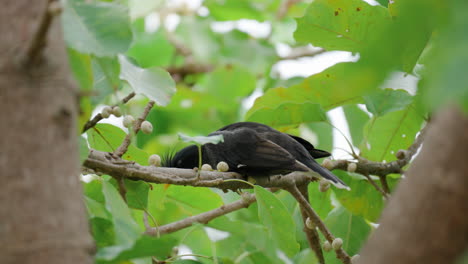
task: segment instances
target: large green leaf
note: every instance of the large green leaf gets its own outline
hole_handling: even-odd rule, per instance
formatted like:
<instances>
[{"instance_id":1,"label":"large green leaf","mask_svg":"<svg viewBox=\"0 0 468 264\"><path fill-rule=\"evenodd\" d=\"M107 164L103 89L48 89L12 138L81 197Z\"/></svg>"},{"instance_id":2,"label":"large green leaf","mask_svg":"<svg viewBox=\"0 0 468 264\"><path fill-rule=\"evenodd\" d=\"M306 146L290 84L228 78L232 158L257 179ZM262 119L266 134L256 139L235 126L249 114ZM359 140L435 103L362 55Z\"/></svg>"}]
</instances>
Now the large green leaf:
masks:
<instances>
[{"instance_id":1,"label":"large green leaf","mask_svg":"<svg viewBox=\"0 0 468 264\"><path fill-rule=\"evenodd\" d=\"M235 103L239 103L240 99L252 93L256 85L256 79L254 75L243 67L239 66L228 65L224 67L219 67L212 72L206 75L206 77L197 83L197 88L205 93L213 95L225 103L227 101Z\"/></svg>"},{"instance_id":2,"label":"large green leaf","mask_svg":"<svg viewBox=\"0 0 468 264\"><path fill-rule=\"evenodd\" d=\"M70 67L82 90L88 91L92 89L93 85L92 86L93 80L93 75L91 65L91 59L89 54L84 54L77 51L72 48L67 49Z\"/></svg>"},{"instance_id":3,"label":"large green leaf","mask_svg":"<svg viewBox=\"0 0 468 264\"><path fill-rule=\"evenodd\" d=\"M254 77L265 73L270 66L277 60L277 55L273 45L265 40L255 39L251 37L246 33L236 30L223 34L222 39L223 44L220 51L222 58L222 62L228 64L242 65L245 68L249 70L251 74L254 74Z\"/></svg>"},{"instance_id":4,"label":"large green leaf","mask_svg":"<svg viewBox=\"0 0 468 264\"><path fill-rule=\"evenodd\" d=\"M222 1L218 0L207 0L204 4L209 10L211 15L217 20L222 21L236 20L243 19L250 19L254 20L263 21L266 17L265 8L268 8L267 4L271 4L272 2L276 2L276 6L279 1L260 1L238 0L226 0Z\"/></svg>"},{"instance_id":5,"label":"large green leaf","mask_svg":"<svg viewBox=\"0 0 468 264\"><path fill-rule=\"evenodd\" d=\"M106 218L94 217L89 218L91 231L97 247L100 248L110 246L114 244L115 238L115 234L112 222Z\"/></svg>"},{"instance_id":6,"label":"large green leaf","mask_svg":"<svg viewBox=\"0 0 468 264\"><path fill-rule=\"evenodd\" d=\"M286 88L283 87L270 89L262 96L257 99L252 107L247 114L247 119L254 115L266 116L271 113L279 114L283 103L290 103L301 104L305 103L312 104L318 104L326 111L342 105L359 103L362 101L362 97L377 79L370 76L364 80L355 75L351 83L343 81L350 74L356 72L360 68L354 63L340 63L318 74L309 77L299 84ZM289 113L292 115L301 113ZM316 119L307 121L318 121Z\"/></svg>"},{"instance_id":7,"label":"large green leaf","mask_svg":"<svg viewBox=\"0 0 468 264\"><path fill-rule=\"evenodd\" d=\"M413 99L411 95L407 92L403 90L383 89L385 90L379 90L375 92L364 97L367 109L370 112L375 116L382 116L390 112L401 110L405 108L412 103Z\"/></svg>"},{"instance_id":8,"label":"large green leaf","mask_svg":"<svg viewBox=\"0 0 468 264\"><path fill-rule=\"evenodd\" d=\"M263 123L275 127L287 126L292 125L297 125L304 122L310 122L325 121L327 120L326 113L319 104L307 102L301 103L290 103L286 102L279 105L276 108L272 109L265 107L261 108L249 115L246 121L253 121Z\"/></svg>"},{"instance_id":9,"label":"large green leaf","mask_svg":"<svg viewBox=\"0 0 468 264\"><path fill-rule=\"evenodd\" d=\"M163 69L155 67L146 69L139 67L133 64L123 55L118 56L121 68L120 78L127 81L136 93L139 93L144 95L158 104L164 106L168 104L172 95L176 92L175 83L169 73Z\"/></svg>"},{"instance_id":10,"label":"large green leaf","mask_svg":"<svg viewBox=\"0 0 468 264\"><path fill-rule=\"evenodd\" d=\"M172 248L176 245L177 241L173 237L169 236L164 236L160 238L145 236L141 236L133 245L133 246L122 250L122 247L118 246L111 246L103 248L99 250L96 256L98 263L108 263L108 261L112 261L112 263L121 263L118 261L123 261L132 259L145 257L149 257L153 256L162 259L164 259L171 255Z\"/></svg>"},{"instance_id":11,"label":"large green leaf","mask_svg":"<svg viewBox=\"0 0 468 264\"><path fill-rule=\"evenodd\" d=\"M350 177L347 172L335 170L333 173L337 175L341 179L347 182L348 186L352 189L350 191L336 188L333 190L339 202L349 211L353 214L362 217L371 222L377 222L384 205L382 194L375 189L366 179Z\"/></svg>"},{"instance_id":12,"label":"large green leaf","mask_svg":"<svg viewBox=\"0 0 468 264\"><path fill-rule=\"evenodd\" d=\"M92 67L93 81L93 91L96 95L91 97L93 104L96 105L102 103L107 96L119 90L122 85L122 83L119 78L120 66L117 57L92 57L91 63Z\"/></svg>"},{"instance_id":13,"label":"large green leaf","mask_svg":"<svg viewBox=\"0 0 468 264\"><path fill-rule=\"evenodd\" d=\"M127 191L126 194L126 198L128 206L135 209L143 209L141 210L147 209L148 205L148 193L150 188L148 183L143 181L142 181L125 180L125 186Z\"/></svg>"},{"instance_id":14,"label":"large green leaf","mask_svg":"<svg viewBox=\"0 0 468 264\"><path fill-rule=\"evenodd\" d=\"M444 10L448 19L447 23L441 30L439 34L435 37L434 44L427 59L427 69L423 71L424 80L420 84L421 97L424 108L430 111L434 111L443 106L456 103L462 107L467 114L468 112L468 76L465 70L468 66L468 55L465 50L468 44L468 20L465 18L468 11L468 2L461 0L454 0L456 1L440 2L447 5Z\"/></svg>"},{"instance_id":15,"label":"large green leaf","mask_svg":"<svg viewBox=\"0 0 468 264\"><path fill-rule=\"evenodd\" d=\"M170 66L175 52L175 47L166 39L163 29L153 33L146 32L144 25L144 20L140 19L132 24L135 34L134 40L130 48L126 54L136 60L141 67L147 68L156 66L163 67Z\"/></svg>"},{"instance_id":16,"label":"large green leaf","mask_svg":"<svg viewBox=\"0 0 468 264\"><path fill-rule=\"evenodd\" d=\"M342 107L343 109L351 136L351 140L354 146L358 146L362 141L364 137L364 127L370 118L368 114L362 110L356 105L347 105Z\"/></svg>"},{"instance_id":17,"label":"large green leaf","mask_svg":"<svg viewBox=\"0 0 468 264\"><path fill-rule=\"evenodd\" d=\"M275 195L259 186L255 186L254 189L257 198L259 218L268 229L269 235L277 245L279 249L283 251L287 256L292 257L298 252L299 248L295 235L295 225L293 220L283 203L276 198Z\"/></svg>"},{"instance_id":18,"label":"large green leaf","mask_svg":"<svg viewBox=\"0 0 468 264\"><path fill-rule=\"evenodd\" d=\"M129 209L127 205L122 198L117 190L110 182L106 181L102 181L102 190L105 197L106 203L106 208L112 216L112 222L113 222L117 246L118 245L125 247L133 244L140 235L140 231L138 226L132 217Z\"/></svg>"},{"instance_id":19,"label":"large green leaf","mask_svg":"<svg viewBox=\"0 0 468 264\"><path fill-rule=\"evenodd\" d=\"M309 7L305 15L297 20L297 29L294 35L297 41L312 43L315 46L323 47L328 50L344 50L356 52L360 51L368 45L371 38L375 37L376 33L385 30L387 25L391 20L388 10L381 6L372 6L361 0L315 0Z\"/></svg>"},{"instance_id":20,"label":"large green leaf","mask_svg":"<svg viewBox=\"0 0 468 264\"><path fill-rule=\"evenodd\" d=\"M88 2L72 0L65 2L62 17L62 21L65 39L68 46L83 53L90 53L99 56L113 56L119 53L125 52L128 48L132 40L132 34L129 22L128 9L124 6L116 3L102 2Z\"/></svg>"},{"instance_id":21,"label":"large green leaf","mask_svg":"<svg viewBox=\"0 0 468 264\"><path fill-rule=\"evenodd\" d=\"M415 109L414 105L410 105L404 109L389 113L381 117L375 117L369 120L365 128L365 141L361 144L360 148L362 156L374 161L390 161L395 160L395 153L401 149L406 149L413 143L416 133L420 130L423 120L423 116Z\"/></svg>"},{"instance_id":22,"label":"large green leaf","mask_svg":"<svg viewBox=\"0 0 468 264\"><path fill-rule=\"evenodd\" d=\"M112 152L119 147L125 138L126 134L123 130L115 126L108 124L103 124L99 123L92 129L88 130L87 134L89 143L91 148L102 151ZM123 159L135 161L142 165L148 165L148 154L142 150L136 147L131 143L127 152L123 155Z\"/></svg>"},{"instance_id":23,"label":"large green leaf","mask_svg":"<svg viewBox=\"0 0 468 264\"><path fill-rule=\"evenodd\" d=\"M366 240L368 235L371 229L362 217L354 215L342 207L338 207L331 212L325 220L325 223L335 237L343 238L343 249L351 256L352 256L358 253L362 245ZM336 254L332 251L333 252L325 253L325 257L326 263L335 264L343 263L336 258Z\"/></svg>"}]
</instances>

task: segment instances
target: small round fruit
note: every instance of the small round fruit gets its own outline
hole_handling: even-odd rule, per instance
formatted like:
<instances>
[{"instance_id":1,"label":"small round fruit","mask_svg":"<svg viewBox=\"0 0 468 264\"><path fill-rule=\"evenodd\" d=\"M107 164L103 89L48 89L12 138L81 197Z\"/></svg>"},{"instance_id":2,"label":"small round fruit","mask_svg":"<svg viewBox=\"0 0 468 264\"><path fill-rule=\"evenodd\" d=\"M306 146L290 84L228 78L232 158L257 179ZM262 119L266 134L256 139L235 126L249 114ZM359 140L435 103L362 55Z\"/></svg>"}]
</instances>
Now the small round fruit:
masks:
<instances>
[{"instance_id":1,"label":"small round fruit","mask_svg":"<svg viewBox=\"0 0 468 264\"><path fill-rule=\"evenodd\" d=\"M407 151L402 149L401 149L397 151L396 155L397 159L405 159L407 154Z\"/></svg>"},{"instance_id":2,"label":"small round fruit","mask_svg":"<svg viewBox=\"0 0 468 264\"><path fill-rule=\"evenodd\" d=\"M141 131L146 134L151 134L153 130L153 128L152 124L148 121L146 121L146 120L142 122L141 127Z\"/></svg>"},{"instance_id":3,"label":"small round fruit","mask_svg":"<svg viewBox=\"0 0 468 264\"><path fill-rule=\"evenodd\" d=\"M322 178L321 180L320 178L319 185L319 191L322 192L326 192L330 187L330 182Z\"/></svg>"},{"instance_id":4,"label":"small round fruit","mask_svg":"<svg viewBox=\"0 0 468 264\"><path fill-rule=\"evenodd\" d=\"M105 106L101 111L101 116L104 118L108 118L111 114L112 110L109 106Z\"/></svg>"},{"instance_id":5,"label":"small round fruit","mask_svg":"<svg viewBox=\"0 0 468 264\"><path fill-rule=\"evenodd\" d=\"M227 163L223 161L222 161L218 163L217 166L217 170L223 172L225 172L229 170L229 167Z\"/></svg>"},{"instance_id":6,"label":"small round fruit","mask_svg":"<svg viewBox=\"0 0 468 264\"><path fill-rule=\"evenodd\" d=\"M123 126L127 128L131 128L133 125L135 121L134 117L130 115L125 115L127 116L124 116L123 122Z\"/></svg>"},{"instance_id":7,"label":"small round fruit","mask_svg":"<svg viewBox=\"0 0 468 264\"><path fill-rule=\"evenodd\" d=\"M315 227L315 225L309 217L307 218L305 223L307 228L310 229L314 229Z\"/></svg>"},{"instance_id":8,"label":"small round fruit","mask_svg":"<svg viewBox=\"0 0 468 264\"><path fill-rule=\"evenodd\" d=\"M355 172L357 168L357 164L352 162L350 162L349 164L348 162L347 171L350 172Z\"/></svg>"},{"instance_id":9,"label":"small round fruit","mask_svg":"<svg viewBox=\"0 0 468 264\"><path fill-rule=\"evenodd\" d=\"M161 160L160 156L156 154L152 154L152 156L151 154L148 161L150 165L155 166L161 166Z\"/></svg>"},{"instance_id":10,"label":"small round fruit","mask_svg":"<svg viewBox=\"0 0 468 264\"><path fill-rule=\"evenodd\" d=\"M335 238L332 243L332 246L334 250L338 250L342 247L343 243L343 240L340 238Z\"/></svg>"},{"instance_id":11,"label":"small round fruit","mask_svg":"<svg viewBox=\"0 0 468 264\"><path fill-rule=\"evenodd\" d=\"M332 160L328 159L324 159L323 163L322 161L322 166L330 170L333 169L334 165L334 162Z\"/></svg>"},{"instance_id":12,"label":"small round fruit","mask_svg":"<svg viewBox=\"0 0 468 264\"><path fill-rule=\"evenodd\" d=\"M323 244L323 250L327 252L331 251L332 250L332 246L329 241L325 241Z\"/></svg>"},{"instance_id":13,"label":"small round fruit","mask_svg":"<svg viewBox=\"0 0 468 264\"><path fill-rule=\"evenodd\" d=\"M358 260L360 257L360 255L358 254L355 255L351 257L351 262L352 264L356 264Z\"/></svg>"},{"instance_id":14,"label":"small round fruit","mask_svg":"<svg viewBox=\"0 0 468 264\"><path fill-rule=\"evenodd\" d=\"M122 115L122 113L120 107L116 106L115 105L112 109L112 114L117 117L121 117Z\"/></svg>"},{"instance_id":15,"label":"small round fruit","mask_svg":"<svg viewBox=\"0 0 468 264\"><path fill-rule=\"evenodd\" d=\"M207 164L203 164L201 170L204 171L212 171L213 170L211 166L212 165Z\"/></svg>"}]
</instances>

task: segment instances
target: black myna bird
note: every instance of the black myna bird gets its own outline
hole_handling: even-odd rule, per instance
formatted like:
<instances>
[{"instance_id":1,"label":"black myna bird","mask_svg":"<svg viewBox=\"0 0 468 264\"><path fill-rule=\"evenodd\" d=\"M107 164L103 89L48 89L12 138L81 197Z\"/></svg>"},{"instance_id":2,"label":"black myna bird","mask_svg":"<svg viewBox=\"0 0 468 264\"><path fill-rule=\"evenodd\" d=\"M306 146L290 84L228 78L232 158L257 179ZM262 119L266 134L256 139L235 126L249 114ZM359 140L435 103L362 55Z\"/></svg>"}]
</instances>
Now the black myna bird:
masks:
<instances>
[{"instance_id":1,"label":"black myna bird","mask_svg":"<svg viewBox=\"0 0 468 264\"><path fill-rule=\"evenodd\" d=\"M215 168L219 162L223 161L227 163L230 171L238 172L250 176L266 176L295 171L310 171L315 172L315 176L321 177L329 181L339 188L350 189L346 184L328 170L319 165L314 159L331 156L331 154L323 150L315 149L313 145L302 138L283 133L263 124L252 122L238 122L224 127L210 134L210 135L223 135L224 142L216 144L209 143L202 146L202 164L208 164ZM193 168L199 165L198 149L196 145L192 145L182 149L173 156L163 160L163 166L167 167L186 168Z\"/></svg>"}]
</instances>

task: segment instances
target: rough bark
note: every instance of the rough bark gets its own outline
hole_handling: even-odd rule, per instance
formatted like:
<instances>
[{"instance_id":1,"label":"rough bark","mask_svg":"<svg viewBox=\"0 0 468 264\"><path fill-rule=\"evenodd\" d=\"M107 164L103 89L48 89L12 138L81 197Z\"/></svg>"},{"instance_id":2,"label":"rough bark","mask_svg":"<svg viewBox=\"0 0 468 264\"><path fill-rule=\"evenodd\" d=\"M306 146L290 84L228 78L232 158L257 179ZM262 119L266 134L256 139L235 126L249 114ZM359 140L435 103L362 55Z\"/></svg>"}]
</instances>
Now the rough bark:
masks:
<instances>
[{"instance_id":1,"label":"rough bark","mask_svg":"<svg viewBox=\"0 0 468 264\"><path fill-rule=\"evenodd\" d=\"M2 125L0 136L0 255L1 263L92 263L91 249L92 245L79 180L79 173L76 119L78 110L76 103L76 92L70 78L65 48L60 31L60 19L51 17L52 27L42 34L46 39L41 38L37 33L50 1L4 0L0 9L0 118Z\"/></svg>"},{"instance_id":2,"label":"rough bark","mask_svg":"<svg viewBox=\"0 0 468 264\"><path fill-rule=\"evenodd\" d=\"M428 264L453 263L468 245L468 118L454 108L440 113L432 123L420 153L406 174L406 178L402 180L383 213L380 225L372 235L362 250L359 264L391 264L395 263L404 264L423 263Z\"/></svg>"}]
</instances>

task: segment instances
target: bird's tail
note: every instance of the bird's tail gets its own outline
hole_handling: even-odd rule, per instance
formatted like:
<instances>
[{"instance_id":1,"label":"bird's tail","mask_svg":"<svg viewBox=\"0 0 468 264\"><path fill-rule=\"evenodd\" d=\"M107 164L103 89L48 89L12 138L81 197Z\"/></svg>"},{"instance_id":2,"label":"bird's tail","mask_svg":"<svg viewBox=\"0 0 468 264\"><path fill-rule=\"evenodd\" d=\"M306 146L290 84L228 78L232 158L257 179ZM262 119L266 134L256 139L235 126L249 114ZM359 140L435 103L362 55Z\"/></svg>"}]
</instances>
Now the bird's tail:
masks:
<instances>
[{"instance_id":1,"label":"bird's tail","mask_svg":"<svg viewBox=\"0 0 468 264\"><path fill-rule=\"evenodd\" d=\"M345 184L342 180L325 168L321 166L317 163L316 162L312 162L309 167L321 177L325 179L330 182L337 187L337 188L350 190L350 187Z\"/></svg>"}]
</instances>

